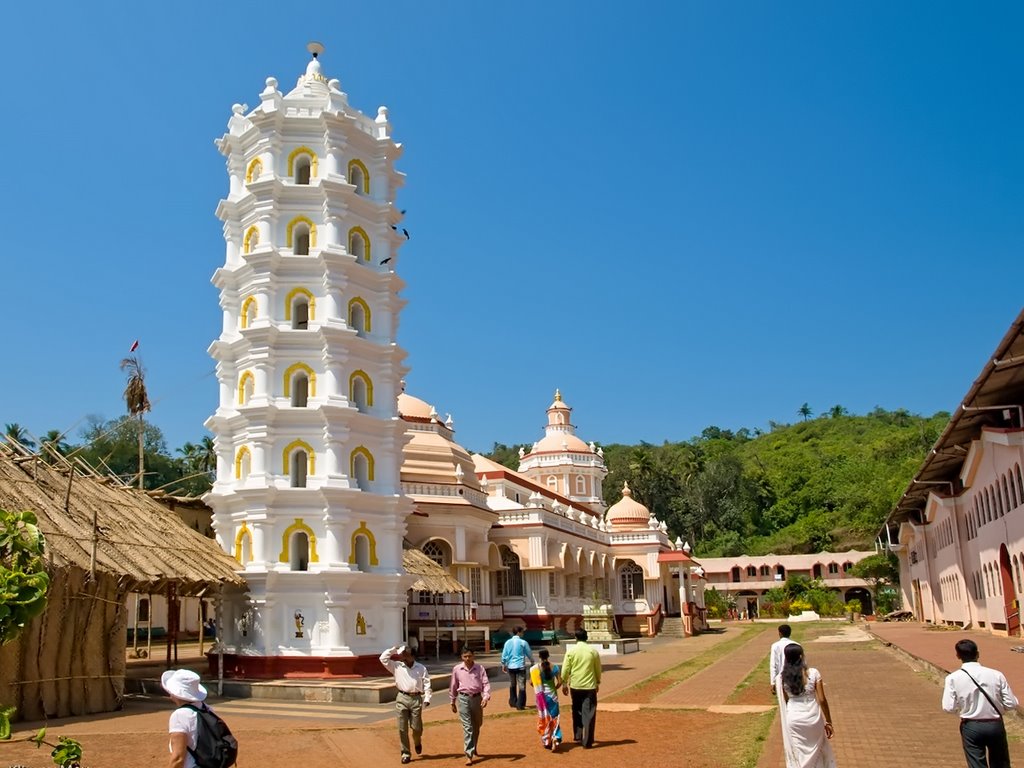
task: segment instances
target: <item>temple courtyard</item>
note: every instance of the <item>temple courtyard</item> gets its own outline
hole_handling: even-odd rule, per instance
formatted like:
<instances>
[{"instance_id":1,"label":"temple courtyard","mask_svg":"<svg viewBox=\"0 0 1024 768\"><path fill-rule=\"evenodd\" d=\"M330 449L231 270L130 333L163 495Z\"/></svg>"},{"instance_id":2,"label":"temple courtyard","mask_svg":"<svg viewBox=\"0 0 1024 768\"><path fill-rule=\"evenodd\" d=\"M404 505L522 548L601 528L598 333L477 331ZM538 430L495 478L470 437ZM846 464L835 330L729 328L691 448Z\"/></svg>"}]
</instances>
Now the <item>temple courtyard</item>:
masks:
<instances>
[{"instance_id":1,"label":"temple courtyard","mask_svg":"<svg viewBox=\"0 0 1024 768\"><path fill-rule=\"evenodd\" d=\"M661 638L641 641L641 653L606 659L594 750L585 750L569 742L555 755L543 750L535 731L535 712L508 709L506 688L494 654L479 657L492 673L493 699L485 714L478 764L493 768L529 765L542 761L597 768L635 764L741 768L784 768L776 712L767 681L767 650L777 635L774 623L725 622L707 634L688 639ZM940 768L964 765L955 718L940 710L942 674L957 665L952 650L955 640L968 635L980 645L981 661L1004 671L1019 698L1024 694L1024 672L1014 649L1021 641L975 632L939 630L912 624L819 623L794 624L794 639L806 645L808 662L822 671L836 729L834 743L840 767L924 765ZM210 698L212 704L240 738L240 767L364 768L401 763L391 706ZM80 739L85 749L84 766L123 768L165 764L168 700L153 696L131 696L123 712L49 722L49 739L65 734ZM463 765L460 724L448 707L447 691L440 690L425 715L424 754L413 761L433 766ZM25 743L0 744L0 766L50 766L49 755ZM1024 762L1023 721L1013 716L1009 722L1013 760ZM36 732L41 723L18 725L15 739ZM568 701L563 701L563 726L569 723ZM560 660L561 650L553 647L553 659Z\"/></svg>"}]
</instances>

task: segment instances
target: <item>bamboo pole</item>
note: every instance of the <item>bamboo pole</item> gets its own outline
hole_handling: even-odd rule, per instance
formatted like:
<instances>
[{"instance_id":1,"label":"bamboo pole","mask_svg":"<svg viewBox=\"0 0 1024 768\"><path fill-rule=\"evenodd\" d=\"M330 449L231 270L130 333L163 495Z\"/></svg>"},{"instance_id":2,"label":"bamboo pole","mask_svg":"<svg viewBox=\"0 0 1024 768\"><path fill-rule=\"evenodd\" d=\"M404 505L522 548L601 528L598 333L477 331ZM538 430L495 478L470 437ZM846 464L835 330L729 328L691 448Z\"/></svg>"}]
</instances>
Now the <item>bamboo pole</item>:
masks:
<instances>
[{"instance_id":1,"label":"bamboo pole","mask_svg":"<svg viewBox=\"0 0 1024 768\"><path fill-rule=\"evenodd\" d=\"M133 627L133 651L135 659L139 657L139 638L138 640L139 622L140 598L139 593L135 593L135 613Z\"/></svg>"},{"instance_id":2,"label":"bamboo pole","mask_svg":"<svg viewBox=\"0 0 1024 768\"><path fill-rule=\"evenodd\" d=\"M215 639L217 644L218 666L218 696L223 696L224 676L224 653L223 630L223 585L219 585L215 605L215 620L216 624Z\"/></svg>"},{"instance_id":3,"label":"bamboo pole","mask_svg":"<svg viewBox=\"0 0 1024 768\"><path fill-rule=\"evenodd\" d=\"M201 596L198 601L197 613L199 625L199 652L200 656L204 655L205 641L205 623L203 615L203 608L204 604Z\"/></svg>"},{"instance_id":4,"label":"bamboo pole","mask_svg":"<svg viewBox=\"0 0 1024 768\"><path fill-rule=\"evenodd\" d=\"M147 659L152 659L152 628L154 611L153 609L152 594L151 592L147 594L148 607L147 618Z\"/></svg>"}]
</instances>

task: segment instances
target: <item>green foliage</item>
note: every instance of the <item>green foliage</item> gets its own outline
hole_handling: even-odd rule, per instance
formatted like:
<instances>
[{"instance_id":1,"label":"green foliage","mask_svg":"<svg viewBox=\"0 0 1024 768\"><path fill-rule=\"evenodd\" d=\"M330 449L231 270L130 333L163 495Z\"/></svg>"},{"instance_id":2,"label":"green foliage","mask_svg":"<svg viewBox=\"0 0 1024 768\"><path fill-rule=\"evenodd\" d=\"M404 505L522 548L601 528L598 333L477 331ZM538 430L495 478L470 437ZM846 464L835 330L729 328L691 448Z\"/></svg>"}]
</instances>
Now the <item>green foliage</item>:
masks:
<instances>
[{"instance_id":1,"label":"green foliage","mask_svg":"<svg viewBox=\"0 0 1024 768\"><path fill-rule=\"evenodd\" d=\"M734 601L730 600L716 589L713 587L704 591L704 599L705 605L711 618L721 618L726 615L729 609L735 605Z\"/></svg>"},{"instance_id":2,"label":"green foliage","mask_svg":"<svg viewBox=\"0 0 1024 768\"><path fill-rule=\"evenodd\" d=\"M846 610L853 613L860 613L862 609L862 605L860 600L856 598L852 598L846 602Z\"/></svg>"},{"instance_id":3,"label":"green foliage","mask_svg":"<svg viewBox=\"0 0 1024 768\"><path fill-rule=\"evenodd\" d=\"M515 471L518 470L520 461L519 456L519 451L521 447L525 450L528 450L530 446L508 445L501 443L495 442L491 451L487 457L499 464Z\"/></svg>"},{"instance_id":4,"label":"green foliage","mask_svg":"<svg viewBox=\"0 0 1024 768\"><path fill-rule=\"evenodd\" d=\"M82 748L79 742L70 738L62 736L58 738L58 743L54 745L47 743L48 746L54 746L51 755L54 765L60 768L78 768L82 757ZM40 734L46 733L44 729ZM40 739L40 743L45 743Z\"/></svg>"},{"instance_id":5,"label":"green foliage","mask_svg":"<svg viewBox=\"0 0 1024 768\"><path fill-rule=\"evenodd\" d=\"M0 510L0 644L13 640L31 620L45 608L49 578L45 571L42 556L44 549L43 537L36 524L36 516L30 511L12 512Z\"/></svg>"}]
</instances>

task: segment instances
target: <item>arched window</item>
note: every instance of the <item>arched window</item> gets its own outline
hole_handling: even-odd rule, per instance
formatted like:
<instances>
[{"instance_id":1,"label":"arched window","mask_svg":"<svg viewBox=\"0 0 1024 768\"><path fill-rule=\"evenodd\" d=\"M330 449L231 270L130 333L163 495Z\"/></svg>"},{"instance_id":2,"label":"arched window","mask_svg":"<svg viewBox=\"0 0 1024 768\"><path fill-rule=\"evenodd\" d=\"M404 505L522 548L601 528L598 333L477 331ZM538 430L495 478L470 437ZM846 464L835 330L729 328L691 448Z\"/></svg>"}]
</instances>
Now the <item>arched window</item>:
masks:
<instances>
[{"instance_id":1,"label":"arched window","mask_svg":"<svg viewBox=\"0 0 1024 768\"><path fill-rule=\"evenodd\" d=\"M316 153L310 148L306 146L301 146L296 148L289 154L287 162L287 175L297 184L309 185L311 177L316 177L318 161Z\"/></svg>"},{"instance_id":2,"label":"arched window","mask_svg":"<svg viewBox=\"0 0 1024 768\"><path fill-rule=\"evenodd\" d=\"M975 524L976 530L980 529L980 528L984 521L982 517L981 506L980 498L976 495L974 499L975 515Z\"/></svg>"},{"instance_id":3,"label":"arched window","mask_svg":"<svg viewBox=\"0 0 1024 768\"><path fill-rule=\"evenodd\" d=\"M1019 464L1016 464L1014 469L1018 494L1018 499L1024 504L1024 476L1022 476L1022 472Z\"/></svg>"},{"instance_id":4,"label":"arched window","mask_svg":"<svg viewBox=\"0 0 1024 768\"><path fill-rule=\"evenodd\" d=\"M450 559L448 555L448 549L443 543L436 540L432 540L425 543L421 548L424 554L440 566L447 568L450 564Z\"/></svg>"},{"instance_id":5,"label":"arched window","mask_svg":"<svg viewBox=\"0 0 1024 768\"><path fill-rule=\"evenodd\" d=\"M585 476L581 475L577 475L575 484L576 488L576 495L585 495L587 490L586 485L586 480Z\"/></svg>"},{"instance_id":6,"label":"arched window","mask_svg":"<svg viewBox=\"0 0 1024 768\"><path fill-rule=\"evenodd\" d=\"M307 374L300 372L294 375L292 382L291 393L291 399L290 403L292 407L307 407L308 401L309 380Z\"/></svg>"},{"instance_id":7,"label":"arched window","mask_svg":"<svg viewBox=\"0 0 1024 768\"><path fill-rule=\"evenodd\" d=\"M293 180L298 185L309 185L311 176L311 162L308 156L304 155L296 159Z\"/></svg>"},{"instance_id":8,"label":"arched window","mask_svg":"<svg viewBox=\"0 0 1024 768\"><path fill-rule=\"evenodd\" d=\"M242 564L248 563L253 559L252 554L252 537L246 523L244 521L236 534L235 541L235 557L236 561Z\"/></svg>"},{"instance_id":9,"label":"arched window","mask_svg":"<svg viewBox=\"0 0 1024 768\"><path fill-rule=\"evenodd\" d=\"M349 252L357 261L368 262L371 260L371 246L370 239L366 232L362 228L357 226L350 229L348 237L349 247Z\"/></svg>"},{"instance_id":10,"label":"arched window","mask_svg":"<svg viewBox=\"0 0 1024 768\"><path fill-rule=\"evenodd\" d=\"M523 583L519 557L507 545L502 545L500 549L501 563L504 569L496 574L496 593L498 597L523 596Z\"/></svg>"},{"instance_id":11,"label":"arched window","mask_svg":"<svg viewBox=\"0 0 1024 768\"><path fill-rule=\"evenodd\" d=\"M558 477L552 475L547 478L547 487L557 494L558 491Z\"/></svg>"},{"instance_id":12,"label":"arched window","mask_svg":"<svg viewBox=\"0 0 1024 768\"><path fill-rule=\"evenodd\" d=\"M243 239L243 253L247 254L251 253L259 243L260 239L258 227L252 225L246 232Z\"/></svg>"},{"instance_id":13,"label":"arched window","mask_svg":"<svg viewBox=\"0 0 1024 768\"><path fill-rule=\"evenodd\" d=\"M305 531L298 531L292 534L289 544L289 566L291 571L307 571L309 562L309 538Z\"/></svg>"},{"instance_id":14,"label":"arched window","mask_svg":"<svg viewBox=\"0 0 1024 768\"><path fill-rule=\"evenodd\" d=\"M285 300L285 320L291 323L291 328L305 330L309 328L309 321L315 319L315 299L313 295L308 289L301 287L296 287L289 292Z\"/></svg>"},{"instance_id":15,"label":"arched window","mask_svg":"<svg viewBox=\"0 0 1024 768\"><path fill-rule=\"evenodd\" d=\"M1016 555L1014 555L1012 560L1014 573L1016 582L1016 588L1018 593L1024 591L1024 585L1022 585L1020 564Z\"/></svg>"},{"instance_id":16,"label":"arched window","mask_svg":"<svg viewBox=\"0 0 1024 768\"><path fill-rule=\"evenodd\" d=\"M238 386L238 403L241 407L247 405L254 393L255 379L251 371L245 371L239 379Z\"/></svg>"},{"instance_id":17,"label":"arched window","mask_svg":"<svg viewBox=\"0 0 1024 768\"><path fill-rule=\"evenodd\" d=\"M1011 511L1017 504L1011 504L1011 500L1009 490L1009 486L1006 475L1003 475L1001 479L1002 483L1002 491L1005 509L1005 511Z\"/></svg>"},{"instance_id":18,"label":"arched window","mask_svg":"<svg viewBox=\"0 0 1024 768\"><path fill-rule=\"evenodd\" d=\"M299 380L300 375L305 378L306 392L307 397L316 397L316 375L312 368L304 363L298 362L288 367L284 373L283 388L285 397L295 404L295 397L294 392L296 384ZM302 407L306 407L304 403Z\"/></svg>"},{"instance_id":19,"label":"arched window","mask_svg":"<svg viewBox=\"0 0 1024 768\"><path fill-rule=\"evenodd\" d=\"M263 172L263 166L262 161L258 158L256 158L250 162L247 169L245 179L246 183L250 183L259 178Z\"/></svg>"},{"instance_id":20,"label":"arched window","mask_svg":"<svg viewBox=\"0 0 1024 768\"><path fill-rule=\"evenodd\" d=\"M370 543L368 538L364 535L356 535L354 538L353 553L354 551L355 564L358 570L365 572L370 570Z\"/></svg>"},{"instance_id":21,"label":"arched window","mask_svg":"<svg viewBox=\"0 0 1024 768\"><path fill-rule=\"evenodd\" d=\"M307 476L315 473L315 459L312 447L301 440L296 440L286 446L283 452L283 462L290 479L290 486L297 488L306 487Z\"/></svg>"},{"instance_id":22,"label":"arched window","mask_svg":"<svg viewBox=\"0 0 1024 768\"><path fill-rule=\"evenodd\" d=\"M302 298L296 300L292 308L292 313L291 324L292 329L301 330L308 330L309 326L309 304L306 299Z\"/></svg>"},{"instance_id":23,"label":"arched window","mask_svg":"<svg viewBox=\"0 0 1024 768\"><path fill-rule=\"evenodd\" d=\"M348 325L360 335L370 333L372 329L371 320L371 311L367 303L361 297L355 297L349 301L348 308Z\"/></svg>"},{"instance_id":24,"label":"arched window","mask_svg":"<svg viewBox=\"0 0 1024 768\"><path fill-rule=\"evenodd\" d=\"M786 574L784 565L776 565L776 575L780 578L777 580L785 580Z\"/></svg>"},{"instance_id":25,"label":"arched window","mask_svg":"<svg viewBox=\"0 0 1024 768\"><path fill-rule=\"evenodd\" d=\"M355 187L356 194L361 195L369 195L370 191L369 174L365 165L359 159L352 159L348 165L348 182Z\"/></svg>"},{"instance_id":26,"label":"arched window","mask_svg":"<svg viewBox=\"0 0 1024 768\"><path fill-rule=\"evenodd\" d=\"M350 475L356 482L358 488L365 491L371 490L371 485L374 479L374 458L369 450L362 445L352 451L350 458Z\"/></svg>"},{"instance_id":27,"label":"arched window","mask_svg":"<svg viewBox=\"0 0 1024 768\"><path fill-rule=\"evenodd\" d=\"M235 463L235 478L243 481L247 479L251 471L251 454L248 447L243 446L236 452Z\"/></svg>"},{"instance_id":28,"label":"arched window","mask_svg":"<svg viewBox=\"0 0 1024 768\"><path fill-rule=\"evenodd\" d=\"M753 578L757 576L757 571L756 567L751 565L746 568L746 573L747 577Z\"/></svg>"},{"instance_id":29,"label":"arched window","mask_svg":"<svg viewBox=\"0 0 1024 768\"><path fill-rule=\"evenodd\" d=\"M828 573L831 575L835 575L839 573L839 568L838 563L832 562L828 564Z\"/></svg>"},{"instance_id":30,"label":"arched window","mask_svg":"<svg viewBox=\"0 0 1024 768\"><path fill-rule=\"evenodd\" d=\"M822 579L822 567L820 563L813 565L812 570L812 579Z\"/></svg>"},{"instance_id":31,"label":"arched window","mask_svg":"<svg viewBox=\"0 0 1024 768\"><path fill-rule=\"evenodd\" d=\"M350 400L360 412L365 412L373 406L373 383L369 376L362 370L357 370L351 374L349 384L350 394Z\"/></svg>"},{"instance_id":32,"label":"arched window","mask_svg":"<svg viewBox=\"0 0 1024 768\"><path fill-rule=\"evenodd\" d=\"M759 570L760 576L765 577L770 576L771 572L770 567L766 565L762 565Z\"/></svg>"},{"instance_id":33,"label":"arched window","mask_svg":"<svg viewBox=\"0 0 1024 768\"><path fill-rule=\"evenodd\" d=\"M741 570L739 566L734 566L731 570L731 574L732 582L741 582Z\"/></svg>"},{"instance_id":34,"label":"arched window","mask_svg":"<svg viewBox=\"0 0 1024 768\"><path fill-rule=\"evenodd\" d=\"M316 246L316 227L310 219L301 216L295 218L287 225L286 234L286 246L292 249L294 255L308 255L311 248Z\"/></svg>"},{"instance_id":35,"label":"arched window","mask_svg":"<svg viewBox=\"0 0 1024 768\"><path fill-rule=\"evenodd\" d=\"M1020 502L1018 498L1016 486L1011 472L1008 477L1004 477L1004 486L1008 487L1010 501L1010 505L1009 509L1016 509Z\"/></svg>"},{"instance_id":36,"label":"arched window","mask_svg":"<svg viewBox=\"0 0 1024 768\"><path fill-rule=\"evenodd\" d=\"M644 598L644 588L643 569L631 560L622 566L620 573L620 582L622 599L627 600L635 600Z\"/></svg>"},{"instance_id":37,"label":"arched window","mask_svg":"<svg viewBox=\"0 0 1024 768\"><path fill-rule=\"evenodd\" d=\"M243 301L240 316L240 327L243 329L250 327L256 318L257 310L257 301L255 296L250 296Z\"/></svg>"}]
</instances>

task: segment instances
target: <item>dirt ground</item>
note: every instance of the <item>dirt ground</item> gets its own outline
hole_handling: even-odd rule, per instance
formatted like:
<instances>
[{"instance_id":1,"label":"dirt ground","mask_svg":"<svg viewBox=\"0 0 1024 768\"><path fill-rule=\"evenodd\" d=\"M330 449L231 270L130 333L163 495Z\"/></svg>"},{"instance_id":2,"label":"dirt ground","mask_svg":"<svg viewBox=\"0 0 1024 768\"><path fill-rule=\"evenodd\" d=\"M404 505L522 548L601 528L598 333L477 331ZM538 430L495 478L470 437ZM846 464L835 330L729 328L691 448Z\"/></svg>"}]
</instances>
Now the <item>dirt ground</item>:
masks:
<instances>
[{"instance_id":1,"label":"dirt ground","mask_svg":"<svg viewBox=\"0 0 1024 768\"><path fill-rule=\"evenodd\" d=\"M476 763L487 768L532 765L537 760L590 768L621 768L622 764L635 762L635 745L643 745L644 761L651 765L684 766L688 768L719 768L741 764L744 752L752 744L748 734L757 729L759 715L715 715L700 711L643 710L599 713L596 734L599 741L588 751L572 743L563 744L562 751L553 755L542 748L536 733L533 712L486 714L479 747L483 757ZM391 722L357 729L300 729L265 732L235 729L240 742L239 768L371 768L400 764L398 735ZM113 733L82 736L87 768L134 768L163 765L167 759L166 734L155 733ZM413 764L423 761L428 767L461 766L466 762L461 750L461 726L451 718L427 724L423 737L424 755L414 758ZM0 766L52 767L47 751L24 744L0 745Z\"/></svg>"}]
</instances>

